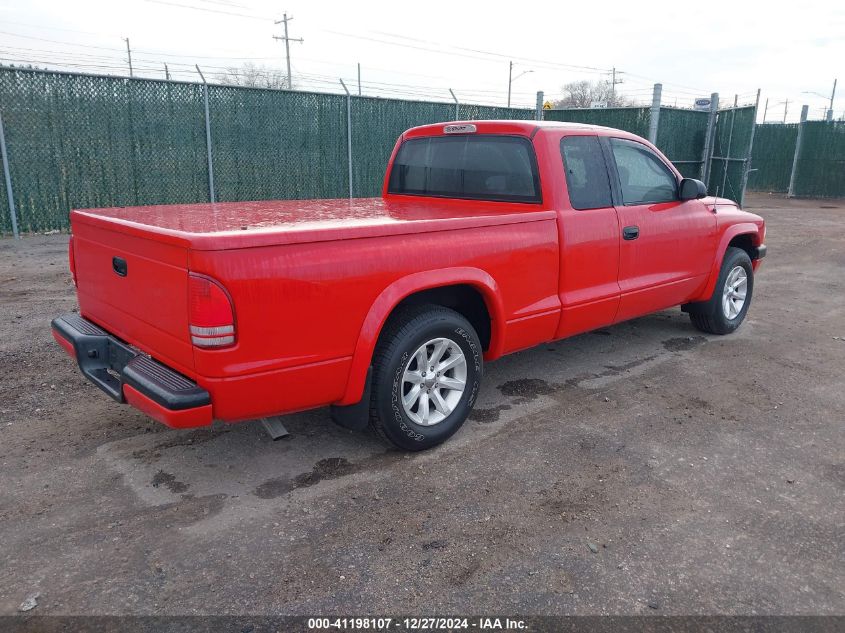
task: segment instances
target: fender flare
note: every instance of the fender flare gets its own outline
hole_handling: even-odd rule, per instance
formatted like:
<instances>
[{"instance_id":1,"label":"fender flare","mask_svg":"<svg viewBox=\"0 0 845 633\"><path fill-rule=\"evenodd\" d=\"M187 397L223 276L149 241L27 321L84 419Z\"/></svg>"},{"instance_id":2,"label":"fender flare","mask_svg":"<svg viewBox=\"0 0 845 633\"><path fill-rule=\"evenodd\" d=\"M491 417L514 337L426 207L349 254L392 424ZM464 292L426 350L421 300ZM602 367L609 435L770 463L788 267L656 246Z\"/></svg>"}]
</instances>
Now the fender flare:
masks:
<instances>
[{"instance_id":1,"label":"fender flare","mask_svg":"<svg viewBox=\"0 0 845 633\"><path fill-rule=\"evenodd\" d=\"M747 234L751 236L752 242L755 246L759 246L761 241L758 228L756 224L749 222L744 222L728 227L721 237L716 252L716 256L709 275L707 284L704 289L701 296L703 301L709 300L715 288L726 251L731 240L738 236Z\"/></svg>"},{"instance_id":2,"label":"fender flare","mask_svg":"<svg viewBox=\"0 0 845 633\"><path fill-rule=\"evenodd\" d=\"M361 401L367 374L378 338L388 317L399 303L406 298L418 292L439 287L458 285L469 285L479 291L485 303L491 318L491 340L485 358L491 360L501 356L504 343L504 310L498 285L492 276L480 269L469 267L455 267L411 274L394 281L381 292L375 300L363 322L352 358L346 389L343 396L335 405L349 405Z\"/></svg>"}]
</instances>

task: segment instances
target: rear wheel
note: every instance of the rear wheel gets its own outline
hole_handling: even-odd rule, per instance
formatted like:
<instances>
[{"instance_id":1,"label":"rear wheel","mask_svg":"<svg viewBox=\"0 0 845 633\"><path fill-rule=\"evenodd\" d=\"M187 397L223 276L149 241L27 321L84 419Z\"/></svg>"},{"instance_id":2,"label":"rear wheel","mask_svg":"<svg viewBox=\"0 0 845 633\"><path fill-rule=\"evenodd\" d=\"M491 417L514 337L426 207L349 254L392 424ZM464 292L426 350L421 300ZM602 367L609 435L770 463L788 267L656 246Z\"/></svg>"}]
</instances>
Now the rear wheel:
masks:
<instances>
[{"instance_id":1,"label":"rear wheel","mask_svg":"<svg viewBox=\"0 0 845 633\"><path fill-rule=\"evenodd\" d=\"M729 247L725 254L717 283L712 296L708 301L689 305L687 309L694 326L707 333L724 335L735 331L743 321L749 308L752 296L754 280L751 259L744 250L734 247Z\"/></svg>"},{"instance_id":2,"label":"rear wheel","mask_svg":"<svg viewBox=\"0 0 845 633\"><path fill-rule=\"evenodd\" d=\"M430 448L445 441L461 427L473 407L482 375L482 351L478 336L471 324L460 314L443 306L423 305L402 311L391 318L380 338L374 358L370 424L383 439L404 450L417 451Z\"/></svg>"}]
</instances>

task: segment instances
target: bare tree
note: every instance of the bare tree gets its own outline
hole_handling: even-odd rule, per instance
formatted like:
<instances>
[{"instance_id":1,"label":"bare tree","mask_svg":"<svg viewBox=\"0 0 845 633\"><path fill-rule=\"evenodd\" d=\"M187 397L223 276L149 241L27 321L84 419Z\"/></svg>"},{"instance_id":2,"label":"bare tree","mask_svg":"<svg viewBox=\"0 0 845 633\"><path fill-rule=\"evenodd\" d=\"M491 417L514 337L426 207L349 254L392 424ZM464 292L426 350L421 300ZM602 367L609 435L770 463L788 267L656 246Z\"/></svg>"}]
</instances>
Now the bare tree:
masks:
<instances>
[{"instance_id":1,"label":"bare tree","mask_svg":"<svg viewBox=\"0 0 845 633\"><path fill-rule=\"evenodd\" d=\"M618 92L613 90L609 81L592 82L585 80L566 83L562 88L563 98L554 102L555 108L589 108L593 102L606 102L608 107L631 105L631 101Z\"/></svg>"},{"instance_id":2,"label":"bare tree","mask_svg":"<svg viewBox=\"0 0 845 633\"><path fill-rule=\"evenodd\" d=\"M239 67L232 67L217 76L217 80L221 83L228 85L277 89L288 89L293 87L287 85L287 76L279 70L268 68L264 66L257 66L252 63L248 62Z\"/></svg>"}]
</instances>

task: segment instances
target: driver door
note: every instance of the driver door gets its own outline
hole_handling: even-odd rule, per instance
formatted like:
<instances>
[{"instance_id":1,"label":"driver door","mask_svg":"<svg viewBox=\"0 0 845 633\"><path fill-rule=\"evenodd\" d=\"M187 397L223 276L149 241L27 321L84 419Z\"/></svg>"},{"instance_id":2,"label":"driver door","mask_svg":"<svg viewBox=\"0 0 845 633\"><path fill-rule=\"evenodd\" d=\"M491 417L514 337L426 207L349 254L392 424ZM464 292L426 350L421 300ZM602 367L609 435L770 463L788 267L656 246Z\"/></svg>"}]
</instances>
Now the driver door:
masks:
<instances>
[{"instance_id":1,"label":"driver door","mask_svg":"<svg viewBox=\"0 0 845 633\"><path fill-rule=\"evenodd\" d=\"M621 230L619 269L620 302L616 322L625 320L684 303L698 292L706 282L716 249L716 217L701 200L681 201L678 196L679 176L651 147L634 140L610 137L605 145L614 173L617 194L615 204Z\"/></svg>"}]
</instances>

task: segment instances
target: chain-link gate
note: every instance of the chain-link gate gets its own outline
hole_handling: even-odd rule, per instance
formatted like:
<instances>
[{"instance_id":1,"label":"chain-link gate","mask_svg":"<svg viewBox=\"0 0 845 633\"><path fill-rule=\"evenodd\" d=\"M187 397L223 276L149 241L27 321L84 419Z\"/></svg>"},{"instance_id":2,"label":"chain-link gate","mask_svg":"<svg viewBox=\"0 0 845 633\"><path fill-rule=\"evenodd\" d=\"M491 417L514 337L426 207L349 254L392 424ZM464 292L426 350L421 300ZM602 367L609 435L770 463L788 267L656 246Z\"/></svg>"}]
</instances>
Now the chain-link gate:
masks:
<instances>
[{"instance_id":1,"label":"chain-link gate","mask_svg":"<svg viewBox=\"0 0 845 633\"><path fill-rule=\"evenodd\" d=\"M751 168L751 155L755 132L756 106L741 106L719 110L715 128L709 174L707 185L709 194L727 198L742 204L746 179Z\"/></svg>"}]
</instances>

